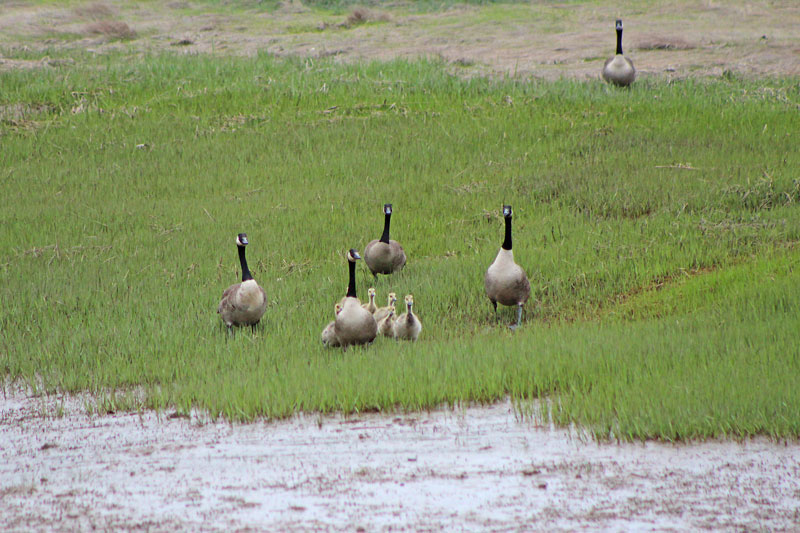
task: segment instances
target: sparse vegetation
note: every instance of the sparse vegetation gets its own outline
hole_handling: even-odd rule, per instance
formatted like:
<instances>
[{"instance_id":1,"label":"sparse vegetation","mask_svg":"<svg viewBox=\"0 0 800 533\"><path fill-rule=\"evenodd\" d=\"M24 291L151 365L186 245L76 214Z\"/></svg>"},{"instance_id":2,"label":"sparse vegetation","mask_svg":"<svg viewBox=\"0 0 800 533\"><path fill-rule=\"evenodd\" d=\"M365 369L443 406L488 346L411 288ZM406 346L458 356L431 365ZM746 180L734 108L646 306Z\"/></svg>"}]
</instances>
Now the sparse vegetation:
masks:
<instances>
[{"instance_id":1,"label":"sparse vegetation","mask_svg":"<svg viewBox=\"0 0 800 533\"><path fill-rule=\"evenodd\" d=\"M118 39L122 40L127 39L131 39L136 36L136 32L129 27L127 23L121 21L107 20L102 20L88 24L87 24L84 31L88 34L93 35L102 35L111 39Z\"/></svg>"}]
</instances>

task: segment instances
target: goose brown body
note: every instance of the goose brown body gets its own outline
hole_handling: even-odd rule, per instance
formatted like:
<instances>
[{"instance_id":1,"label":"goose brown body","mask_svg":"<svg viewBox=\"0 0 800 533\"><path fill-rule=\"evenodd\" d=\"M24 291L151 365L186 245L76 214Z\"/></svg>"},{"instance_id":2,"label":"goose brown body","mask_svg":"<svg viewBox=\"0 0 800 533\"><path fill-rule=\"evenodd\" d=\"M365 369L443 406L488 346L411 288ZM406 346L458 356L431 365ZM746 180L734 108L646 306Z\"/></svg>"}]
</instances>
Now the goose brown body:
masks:
<instances>
[{"instance_id":1,"label":"goose brown body","mask_svg":"<svg viewBox=\"0 0 800 533\"><path fill-rule=\"evenodd\" d=\"M390 239L388 243L384 243L379 240L370 241L365 248L364 257L367 266L374 275L379 274L391 274L402 269L406 263L406 257L403 247L396 241Z\"/></svg>"},{"instance_id":2,"label":"goose brown body","mask_svg":"<svg viewBox=\"0 0 800 533\"><path fill-rule=\"evenodd\" d=\"M267 300L265 290L253 279L230 286L224 291L218 307L218 312L226 326L230 327L235 326L254 325L258 324L266 309Z\"/></svg>"},{"instance_id":3,"label":"goose brown body","mask_svg":"<svg viewBox=\"0 0 800 533\"><path fill-rule=\"evenodd\" d=\"M516 306L526 303L530 295L530 283L523 268L515 263L512 251L501 249L485 274L485 289L487 297L492 301L507 306Z\"/></svg>"},{"instance_id":4,"label":"goose brown body","mask_svg":"<svg viewBox=\"0 0 800 533\"><path fill-rule=\"evenodd\" d=\"M358 299L353 297L346 298L342 309L335 319L334 332L342 347L346 347L352 345L361 345L371 343L377 335L377 323L370 312L362 308Z\"/></svg>"}]
</instances>

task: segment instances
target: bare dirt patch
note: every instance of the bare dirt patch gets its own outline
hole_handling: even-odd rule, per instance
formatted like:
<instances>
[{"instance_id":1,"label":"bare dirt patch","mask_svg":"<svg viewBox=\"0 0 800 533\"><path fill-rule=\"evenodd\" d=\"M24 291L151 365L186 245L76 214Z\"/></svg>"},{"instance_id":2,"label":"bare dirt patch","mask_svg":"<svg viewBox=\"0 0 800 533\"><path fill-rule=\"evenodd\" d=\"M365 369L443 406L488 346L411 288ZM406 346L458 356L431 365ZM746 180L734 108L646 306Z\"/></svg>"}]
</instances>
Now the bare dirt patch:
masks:
<instances>
[{"instance_id":1,"label":"bare dirt patch","mask_svg":"<svg viewBox=\"0 0 800 533\"><path fill-rule=\"evenodd\" d=\"M625 25L625 50L643 76L693 76L720 75L725 71L750 76L773 75L800 75L800 4L793 0L747 1L690 0L666 3L616 2L501 4L485 6L455 6L435 12L416 12L411 5L393 4L378 11L358 7L335 15L308 7L297 0L287 1L276 9L181 2L140 4L118 0L67 8L20 3L13 4L0 11L0 45L42 48L85 48L100 52L109 49L128 49L132 51L179 50L183 53L208 53L253 54L259 51L280 55L297 55L311 58L333 56L342 61L439 56L453 65L453 69L464 74L522 74L550 79L564 77L581 79L596 78L605 59L614 52L613 18L622 15ZM93 38L74 39L82 32L88 20L111 19L125 24L138 38L122 43ZM181 48L169 46L181 41Z\"/></svg>"},{"instance_id":2,"label":"bare dirt patch","mask_svg":"<svg viewBox=\"0 0 800 533\"><path fill-rule=\"evenodd\" d=\"M540 530L613 529L683 530L710 529L783 530L800 528L800 445L756 439L740 443L722 442L682 445L660 444L596 444L568 431L539 426L516 418L509 404L391 416L369 415L350 418L299 416L285 422L232 425L144 412L100 417L88 417L81 397L31 397L18 392L0 398L0 506L6 527L23 530L100 528L164 530L185 529L329 530L512 529Z\"/></svg>"}]
</instances>

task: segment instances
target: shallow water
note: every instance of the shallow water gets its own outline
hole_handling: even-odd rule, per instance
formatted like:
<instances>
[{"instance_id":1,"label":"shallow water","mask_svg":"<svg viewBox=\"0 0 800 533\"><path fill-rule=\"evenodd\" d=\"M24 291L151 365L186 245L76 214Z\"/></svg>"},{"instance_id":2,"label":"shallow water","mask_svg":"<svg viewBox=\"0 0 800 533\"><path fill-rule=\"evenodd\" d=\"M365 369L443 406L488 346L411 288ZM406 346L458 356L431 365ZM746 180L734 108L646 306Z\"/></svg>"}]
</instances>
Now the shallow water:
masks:
<instances>
[{"instance_id":1,"label":"shallow water","mask_svg":"<svg viewBox=\"0 0 800 533\"><path fill-rule=\"evenodd\" d=\"M765 439L680 445L658 443L602 444L587 442L565 430L541 427L517 420L509 402L459 411L441 410L422 414L339 417L299 416L285 422L230 425L145 413L87 417L81 398L33 398L17 392L0 399L0 522L4 529L88 529L92 527L161 530L277 529L392 530L468 529L473 530L567 530L800 529L800 445L769 442ZM65 417L44 418L57 405L64 405Z\"/></svg>"}]
</instances>

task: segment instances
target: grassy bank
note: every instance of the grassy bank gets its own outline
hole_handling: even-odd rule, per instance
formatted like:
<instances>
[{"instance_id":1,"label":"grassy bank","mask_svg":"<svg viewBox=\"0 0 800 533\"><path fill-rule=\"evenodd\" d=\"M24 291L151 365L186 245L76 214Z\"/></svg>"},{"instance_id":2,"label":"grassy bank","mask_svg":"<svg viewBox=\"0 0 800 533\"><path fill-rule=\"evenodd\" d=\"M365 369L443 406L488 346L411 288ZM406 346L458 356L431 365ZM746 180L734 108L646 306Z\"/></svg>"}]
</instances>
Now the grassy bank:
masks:
<instances>
[{"instance_id":1,"label":"grassy bank","mask_svg":"<svg viewBox=\"0 0 800 533\"><path fill-rule=\"evenodd\" d=\"M437 62L396 62L343 66L330 61L154 56L74 56L75 64L0 74L1 184L5 206L0 211L0 276L1 316L0 372L41 384L45 390L95 390L104 409L196 407L237 420L310 411L428 408L440 403L549 396L557 422L584 424L600 436L677 438L759 434L800 435L797 330L800 199L796 81L696 80L639 83L630 91L615 91L599 83L472 79L449 76ZM410 256L404 273L376 284L381 302L389 290L413 294L426 328L416 346L385 342L345 353L323 349L318 338L346 284L345 250L380 236L382 203L394 203L393 233ZM514 319L506 309L498 326L483 293L483 274L503 239L499 207L504 201L515 205L515 258L526 268L534 291L523 328L513 335L502 326ZM215 310L223 289L239 277L234 235L248 232L251 268L271 300L261 328L227 340ZM357 286L362 299L373 282L361 264ZM144 397L124 392L140 386Z\"/></svg>"}]
</instances>

